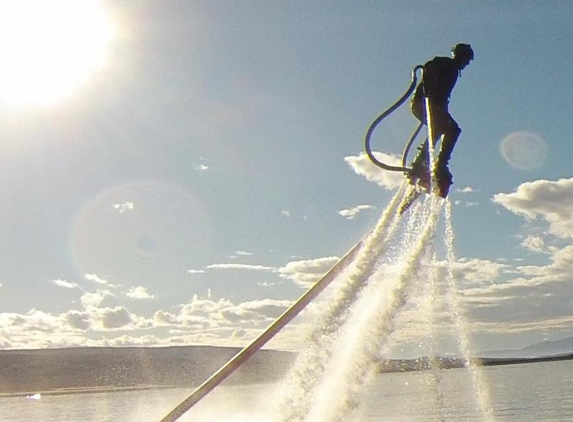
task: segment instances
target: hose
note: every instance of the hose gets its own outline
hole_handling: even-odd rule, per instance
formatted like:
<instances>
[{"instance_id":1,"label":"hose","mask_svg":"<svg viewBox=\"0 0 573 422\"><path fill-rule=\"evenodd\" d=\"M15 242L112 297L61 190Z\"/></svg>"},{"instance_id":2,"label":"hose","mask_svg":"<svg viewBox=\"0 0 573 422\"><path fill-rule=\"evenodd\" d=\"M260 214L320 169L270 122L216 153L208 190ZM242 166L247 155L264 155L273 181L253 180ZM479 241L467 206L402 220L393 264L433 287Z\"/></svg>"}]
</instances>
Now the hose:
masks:
<instances>
[{"instance_id":1,"label":"hose","mask_svg":"<svg viewBox=\"0 0 573 422\"><path fill-rule=\"evenodd\" d=\"M414 140L422 128L423 124L421 122L412 135L404 151L402 159L402 167L389 165L382 162L375 157L371 148L371 138L374 131L378 124L403 104L409 98L416 86L417 82L416 71L423 69L423 65L418 65L412 70L410 86L400 99L376 118L367 130L365 138L365 150L370 160L377 166L390 171L397 171L408 172L411 170L406 165L406 159L410 148Z\"/></svg>"}]
</instances>

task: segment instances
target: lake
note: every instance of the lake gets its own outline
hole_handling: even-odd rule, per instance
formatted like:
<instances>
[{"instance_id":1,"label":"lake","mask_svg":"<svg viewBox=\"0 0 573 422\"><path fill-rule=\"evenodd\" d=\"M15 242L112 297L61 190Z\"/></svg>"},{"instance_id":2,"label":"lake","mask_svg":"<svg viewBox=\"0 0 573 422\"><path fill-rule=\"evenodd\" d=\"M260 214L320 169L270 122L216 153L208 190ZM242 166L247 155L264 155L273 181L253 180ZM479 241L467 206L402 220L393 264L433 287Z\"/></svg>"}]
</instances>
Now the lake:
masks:
<instances>
[{"instance_id":1,"label":"lake","mask_svg":"<svg viewBox=\"0 0 573 422\"><path fill-rule=\"evenodd\" d=\"M351 421L372 422L387 421L396 422L449 421L514 421L527 422L572 421L573 415L573 361L558 361L482 368L483 379L489 394L492 411L490 416L484 415L476 396L476 389L468 370L463 369L387 374L378 375L363 394L361 407L354 413ZM150 389L150 390L57 395L45 395L39 400L22 397L0 397L0 421L69 422L90 421L157 422L190 393L192 389ZM239 386L220 386L183 417L180 421L225 422L273 422L273 398L277 390L276 384L256 384Z\"/></svg>"}]
</instances>

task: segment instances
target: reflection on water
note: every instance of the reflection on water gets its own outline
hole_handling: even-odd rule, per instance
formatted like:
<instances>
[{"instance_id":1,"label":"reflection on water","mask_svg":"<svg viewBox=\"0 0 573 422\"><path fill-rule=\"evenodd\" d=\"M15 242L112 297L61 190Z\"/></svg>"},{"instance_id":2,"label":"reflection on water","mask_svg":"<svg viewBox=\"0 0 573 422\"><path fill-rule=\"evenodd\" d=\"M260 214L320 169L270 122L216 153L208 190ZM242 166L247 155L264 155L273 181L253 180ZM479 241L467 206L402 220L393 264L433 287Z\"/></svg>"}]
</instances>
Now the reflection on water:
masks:
<instances>
[{"instance_id":1,"label":"reflection on water","mask_svg":"<svg viewBox=\"0 0 573 422\"><path fill-rule=\"evenodd\" d=\"M430 372L379 375L367 392L363 407L356 412L353 421L370 422L482 421L483 416L479 409L468 371L459 369L442 371L438 374ZM157 422L190 393L188 389L172 389L61 395L57 396L43 395L38 399L33 400L25 396L0 398L0 421L5 422L73 422L88 421ZM536 422L553 420L560 421L573 420L573 378L568 375L573 369L573 362L566 361L493 367L486 368L485 376L490 388L496 421ZM218 388L184 416L180 421L225 422L273 422L272 413L274 394L278 390L274 384L258 384L243 386L223 386Z\"/></svg>"}]
</instances>

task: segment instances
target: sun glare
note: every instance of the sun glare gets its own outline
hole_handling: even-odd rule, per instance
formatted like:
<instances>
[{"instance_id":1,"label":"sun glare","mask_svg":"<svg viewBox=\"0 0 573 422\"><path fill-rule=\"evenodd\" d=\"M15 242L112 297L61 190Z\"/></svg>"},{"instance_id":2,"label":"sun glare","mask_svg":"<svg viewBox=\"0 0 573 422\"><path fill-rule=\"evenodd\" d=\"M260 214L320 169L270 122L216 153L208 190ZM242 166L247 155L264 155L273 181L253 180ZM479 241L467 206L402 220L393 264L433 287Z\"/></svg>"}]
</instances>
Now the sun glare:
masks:
<instances>
[{"instance_id":1,"label":"sun glare","mask_svg":"<svg viewBox=\"0 0 573 422\"><path fill-rule=\"evenodd\" d=\"M109 45L114 33L110 18L99 0L0 0L0 52L1 56L0 77L0 101L9 105L39 105L55 103L67 97L83 84L92 75L104 66Z\"/></svg>"}]
</instances>

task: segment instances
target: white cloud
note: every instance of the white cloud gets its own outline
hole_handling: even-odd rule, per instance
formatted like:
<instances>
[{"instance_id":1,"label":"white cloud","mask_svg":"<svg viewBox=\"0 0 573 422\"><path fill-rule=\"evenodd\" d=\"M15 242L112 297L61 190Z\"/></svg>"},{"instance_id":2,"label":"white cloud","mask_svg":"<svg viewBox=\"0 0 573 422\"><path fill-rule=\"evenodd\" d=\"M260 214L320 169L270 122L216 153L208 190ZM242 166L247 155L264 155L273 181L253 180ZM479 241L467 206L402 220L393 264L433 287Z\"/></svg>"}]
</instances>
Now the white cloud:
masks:
<instances>
[{"instance_id":1,"label":"white cloud","mask_svg":"<svg viewBox=\"0 0 573 422\"><path fill-rule=\"evenodd\" d=\"M291 216L291 212L286 210L282 210L284 211L281 211L281 215L286 216L284 217L290 218Z\"/></svg>"},{"instance_id":2,"label":"white cloud","mask_svg":"<svg viewBox=\"0 0 573 422\"><path fill-rule=\"evenodd\" d=\"M519 186L515 192L507 194L501 193L495 195L493 201L501 205L513 213L532 219L540 218L548 223L550 233L561 238L573 238L573 178L571 179L561 179L556 181L540 180L524 183Z\"/></svg>"},{"instance_id":3,"label":"white cloud","mask_svg":"<svg viewBox=\"0 0 573 422\"><path fill-rule=\"evenodd\" d=\"M404 174L400 172L384 170L374 165L365 153L362 153L358 156L351 156L345 157L345 161L349 164L356 174L360 175L386 189L393 190L399 187L404 180ZM384 154L379 152L374 152L375 157L381 161L392 165L401 166L400 160L397 156Z\"/></svg>"},{"instance_id":4,"label":"white cloud","mask_svg":"<svg viewBox=\"0 0 573 422\"><path fill-rule=\"evenodd\" d=\"M152 295L148 292L146 288L142 286L138 286L130 289L129 290L126 294L129 297L135 299L153 299L155 295Z\"/></svg>"},{"instance_id":5,"label":"white cloud","mask_svg":"<svg viewBox=\"0 0 573 422\"><path fill-rule=\"evenodd\" d=\"M90 325L90 317L87 312L83 312L71 310L61 316L65 323L66 323L73 329L81 330L85 330L89 329Z\"/></svg>"},{"instance_id":6,"label":"white cloud","mask_svg":"<svg viewBox=\"0 0 573 422\"><path fill-rule=\"evenodd\" d=\"M461 259L453 265L453 269L455 279L465 283L468 286L482 285L484 284L488 285L491 284L503 274L511 269L509 265L487 260L472 258L474 259Z\"/></svg>"},{"instance_id":7,"label":"white cloud","mask_svg":"<svg viewBox=\"0 0 573 422\"><path fill-rule=\"evenodd\" d=\"M472 187L468 186L467 186L463 188L460 188L456 189L456 192L461 193L474 193L478 191Z\"/></svg>"},{"instance_id":8,"label":"white cloud","mask_svg":"<svg viewBox=\"0 0 573 422\"><path fill-rule=\"evenodd\" d=\"M99 315L101 324L104 329L112 329L125 328L131 324L132 320L130 312L126 308L122 306L118 306L113 308L107 308L102 310Z\"/></svg>"},{"instance_id":9,"label":"white cloud","mask_svg":"<svg viewBox=\"0 0 573 422\"><path fill-rule=\"evenodd\" d=\"M317 281L323 275L335 264L340 260L336 257L325 257L319 259L295 261L289 263L277 270L281 276L281 277L293 280L297 284L302 287L307 288Z\"/></svg>"},{"instance_id":10,"label":"white cloud","mask_svg":"<svg viewBox=\"0 0 573 422\"><path fill-rule=\"evenodd\" d=\"M209 170L209 166L208 166L204 164L199 164L195 166L195 170L199 172L203 172Z\"/></svg>"},{"instance_id":11,"label":"white cloud","mask_svg":"<svg viewBox=\"0 0 573 422\"><path fill-rule=\"evenodd\" d=\"M375 209L375 207L371 205L359 205L357 206L352 208L346 209L339 211L339 214L344 217L350 220L354 219L360 212L367 210Z\"/></svg>"},{"instance_id":12,"label":"white cloud","mask_svg":"<svg viewBox=\"0 0 573 422\"><path fill-rule=\"evenodd\" d=\"M99 277L95 274L85 274L84 277L85 279L96 282L96 283L104 285L109 285L109 282L106 280Z\"/></svg>"},{"instance_id":13,"label":"white cloud","mask_svg":"<svg viewBox=\"0 0 573 422\"><path fill-rule=\"evenodd\" d=\"M108 290L98 290L95 292L87 292L82 295L80 300L82 305L85 309L88 309L101 306L101 305L105 298L114 295Z\"/></svg>"},{"instance_id":14,"label":"white cloud","mask_svg":"<svg viewBox=\"0 0 573 422\"><path fill-rule=\"evenodd\" d=\"M203 274L207 272L204 270L197 270L191 269L187 271L191 274Z\"/></svg>"},{"instance_id":15,"label":"white cloud","mask_svg":"<svg viewBox=\"0 0 573 422\"><path fill-rule=\"evenodd\" d=\"M119 213L123 213L134 209L134 204L131 202L128 201L122 204L117 203L113 205L113 208L119 211Z\"/></svg>"},{"instance_id":16,"label":"white cloud","mask_svg":"<svg viewBox=\"0 0 573 422\"><path fill-rule=\"evenodd\" d=\"M79 288L79 285L75 283L59 279L54 279L56 280L51 280L51 282L60 287L70 289Z\"/></svg>"},{"instance_id":17,"label":"white cloud","mask_svg":"<svg viewBox=\"0 0 573 422\"><path fill-rule=\"evenodd\" d=\"M164 325L178 325L182 323L179 317L175 314L164 311L158 310L154 315L154 321L161 326Z\"/></svg>"},{"instance_id":18,"label":"white cloud","mask_svg":"<svg viewBox=\"0 0 573 422\"><path fill-rule=\"evenodd\" d=\"M264 299L246 302L245 302L238 306L253 311L270 319L275 319L281 315L293 302L289 300L283 300Z\"/></svg>"},{"instance_id":19,"label":"white cloud","mask_svg":"<svg viewBox=\"0 0 573 422\"><path fill-rule=\"evenodd\" d=\"M542 237L539 236L529 235L522 241L521 246L522 246L526 249L533 252L545 252L545 243Z\"/></svg>"},{"instance_id":20,"label":"white cloud","mask_svg":"<svg viewBox=\"0 0 573 422\"><path fill-rule=\"evenodd\" d=\"M236 270L259 271L275 271L275 268L260 265L244 264L228 263L230 264L213 264L206 267L208 269Z\"/></svg>"}]
</instances>

